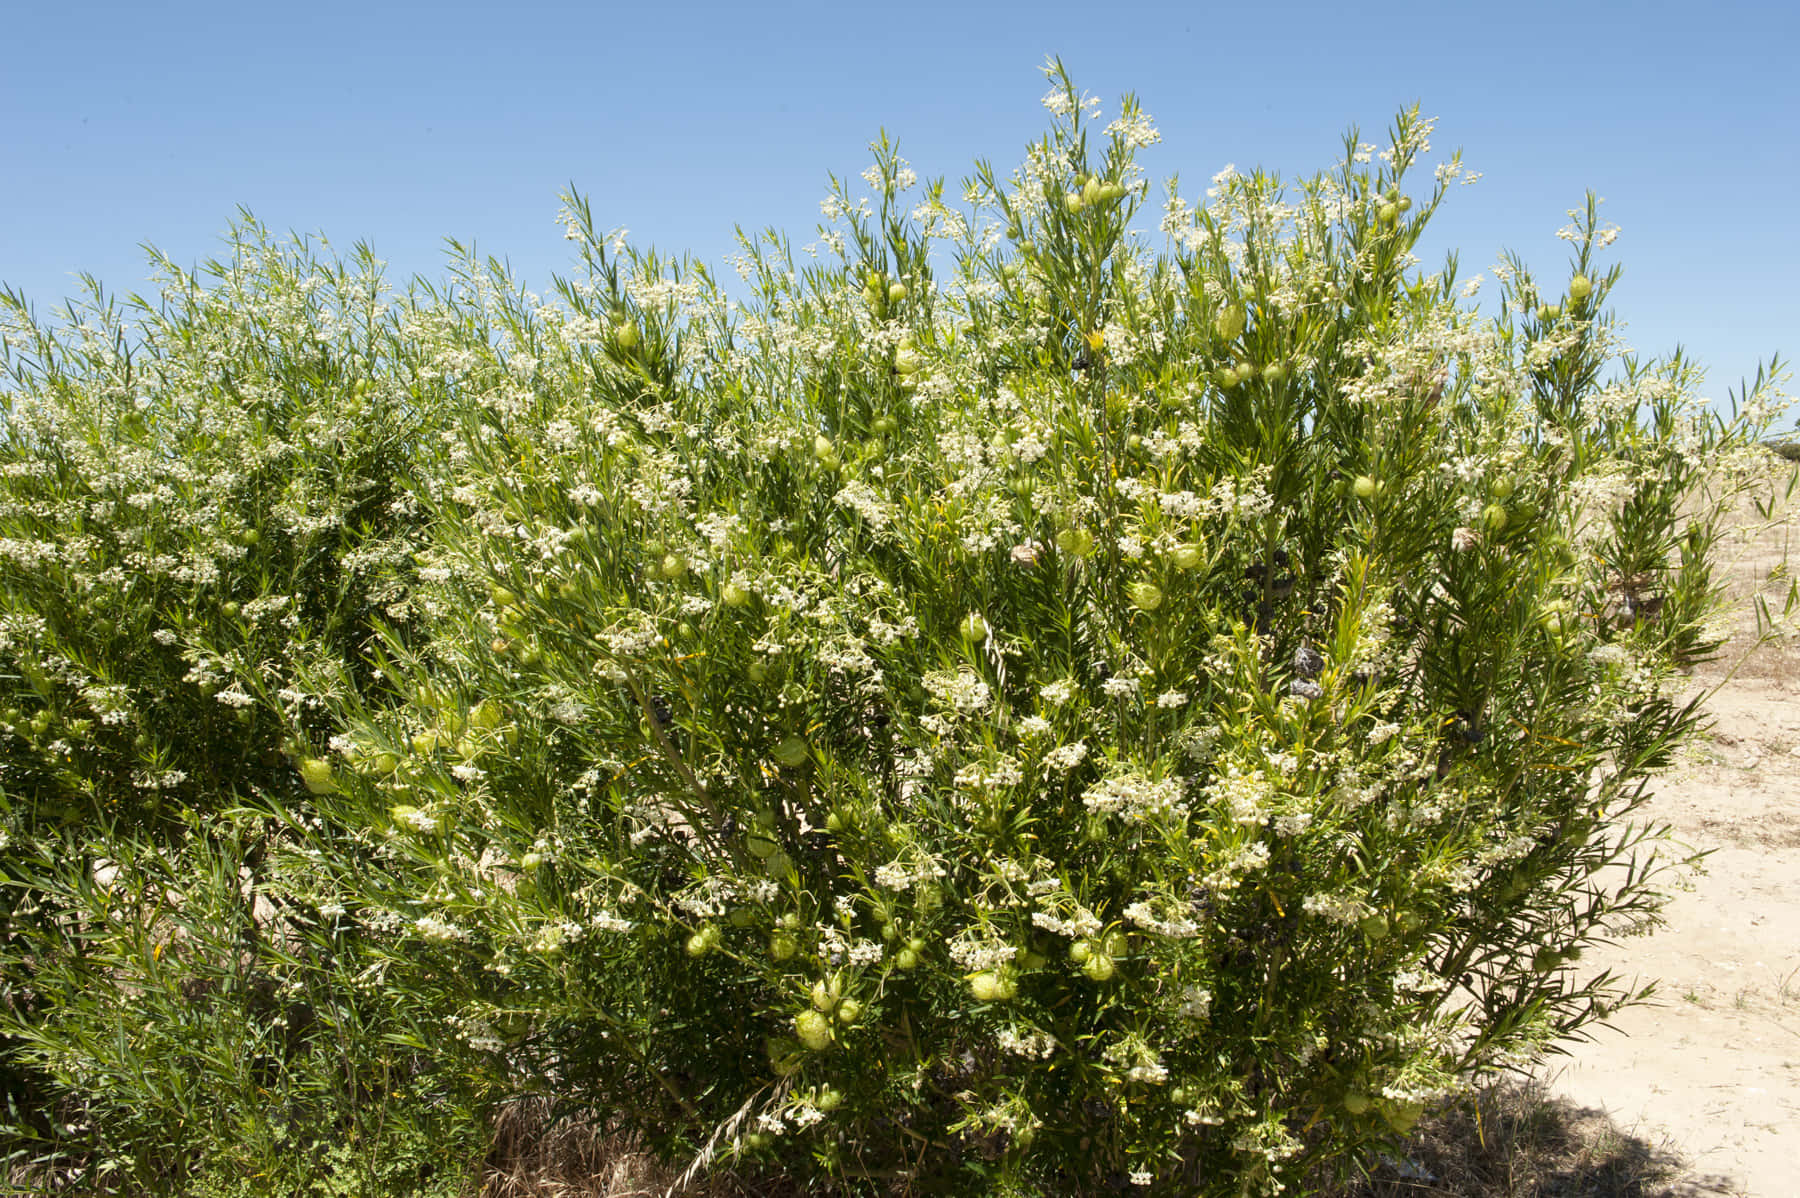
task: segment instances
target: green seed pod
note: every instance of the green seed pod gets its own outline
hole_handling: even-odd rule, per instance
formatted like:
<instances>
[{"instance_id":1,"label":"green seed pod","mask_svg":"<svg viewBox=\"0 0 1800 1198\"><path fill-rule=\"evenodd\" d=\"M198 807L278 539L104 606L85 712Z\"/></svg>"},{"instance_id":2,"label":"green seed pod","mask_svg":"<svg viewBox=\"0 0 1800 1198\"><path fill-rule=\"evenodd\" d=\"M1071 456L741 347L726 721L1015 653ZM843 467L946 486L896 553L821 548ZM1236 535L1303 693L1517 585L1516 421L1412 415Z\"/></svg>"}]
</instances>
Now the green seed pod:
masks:
<instances>
[{"instance_id":1,"label":"green seed pod","mask_svg":"<svg viewBox=\"0 0 1800 1198\"><path fill-rule=\"evenodd\" d=\"M831 1021L827 1016L815 1010L806 1010L795 1015L794 1024L796 1035L801 1044L811 1051L822 1051L832 1043L833 1031Z\"/></svg>"},{"instance_id":2,"label":"green seed pod","mask_svg":"<svg viewBox=\"0 0 1800 1198\"><path fill-rule=\"evenodd\" d=\"M320 758L312 757L303 759L299 766L299 771L304 785L308 792L315 795L323 795L335 793L337 789L334 779L334 770L330 761Z\"/></svg>"},{"instance_id":3,"label":"green seed pod","mask_svg":"<svg viewBox=\"0 0 1800 1198\"><path fill-rule=\"evenodd\" d=\"M971 992L979 1002L995 1002L1008 1001L1017 995L1017 982L1007 973L989 970L976 973L969 980Z\"/></svg>"},{"instance_id":4,"label":"green seed pod","mask_svg":"<svg viewBox=\"0 0 1800 1198\"><path fill-rule=\"evenodd\" d=\"M1086 529L1070 528L1059 532L1056 537L1057 548L1062 552L1076 558L1086 558L1095 551L1095 536Z\"/></svg>"}]
</instances>

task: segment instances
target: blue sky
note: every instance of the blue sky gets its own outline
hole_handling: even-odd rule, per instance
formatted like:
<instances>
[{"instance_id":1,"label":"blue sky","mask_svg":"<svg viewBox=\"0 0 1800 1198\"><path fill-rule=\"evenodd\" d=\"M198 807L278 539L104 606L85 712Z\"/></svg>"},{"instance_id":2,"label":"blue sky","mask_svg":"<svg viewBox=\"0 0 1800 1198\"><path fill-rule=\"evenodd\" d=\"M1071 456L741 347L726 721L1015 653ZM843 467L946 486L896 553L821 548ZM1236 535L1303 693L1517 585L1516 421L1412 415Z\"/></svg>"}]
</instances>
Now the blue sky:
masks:
<instances>
[{"instance_id":1,"label":"blue sky","mask_svg":"<svg viewBox=\"0 0 1800 1198\"><path fill-rule=\"evenodd\" d=\"M1541 273L1560 273L1567 249L1553 235L1591 188L1622 233L1612 253L1627 271L1613 299L1639 351L1662 354L1680 343L1710 370L1708 393L1719 396L1773 352L1800 353L1800 85L1794 60L1799 9L1785 2L1517 4L1063 4L529 4L131 4L12 5L0 61L0 278L49 311L90 271L119 293L143 288L145 241L190 264L217 254L220 234L241 204L277 230L322 231L341 249L368 240L397 276L440 273L442 238L451 235L506 258L538 290L572 261L553 217L568 184L590 195L599 224L629 227L633 241L720 262L738 224L810 238L829 172L853 176L869 162L866 145L884 127L922 175L962 179L977 156L1008 170L1045 125L1039 64L1055 53L1112 114L1120 91L1135 91L1165 136L1141 158L1153 179L1179 172L1190 198L1227 162L1298 174L1329 166L1351 124L1375 141L1398 108L1416 101L1438 120L1434 151L1461 150L1482 181L1457 191L1439 219L1427 262L1457 246L1467 275L1515 248Z\"/></svg>"}]
</instances>

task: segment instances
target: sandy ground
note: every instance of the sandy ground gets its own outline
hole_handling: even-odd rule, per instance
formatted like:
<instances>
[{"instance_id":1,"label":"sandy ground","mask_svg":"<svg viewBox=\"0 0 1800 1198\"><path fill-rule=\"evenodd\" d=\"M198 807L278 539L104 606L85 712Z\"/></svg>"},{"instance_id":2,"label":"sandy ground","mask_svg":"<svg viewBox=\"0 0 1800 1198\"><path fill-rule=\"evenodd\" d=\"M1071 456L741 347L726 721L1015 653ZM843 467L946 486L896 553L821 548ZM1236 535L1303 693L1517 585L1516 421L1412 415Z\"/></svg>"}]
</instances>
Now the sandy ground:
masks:
<instances>
[{"instance_id":1,"label":"sandy ground","mask_svg":"<svg viewBox=\"0 0 1800 1198\"><path fill-rule=\"evenodd\" d=\"M1753 649L1753 623L1747 619L1726 658L1696 670L1694 685L1717 690L1706 703L1715 726L1693 759L1662 782L1647 810L1652 818L1670 824L1678 842L1712 852L1691 890L1676 894L1660 931L1587 956L1587 962L1658 983L1656 1004L1623 1011L1595 1040L1545 1064L1540 1075L1553 1093L1606 1114L1621 1132L1680 1155L1689 1173L1669 1194L1794 1198L1800 1195L1800 644L1790 641ZM1792 529L1765 529L1744 546L1730 578L1737 594L1780 586L1780 560L1797 543ZM1791 565L1800 570L1800 551L1793 551Z\"/></svg>"}]
</instances>

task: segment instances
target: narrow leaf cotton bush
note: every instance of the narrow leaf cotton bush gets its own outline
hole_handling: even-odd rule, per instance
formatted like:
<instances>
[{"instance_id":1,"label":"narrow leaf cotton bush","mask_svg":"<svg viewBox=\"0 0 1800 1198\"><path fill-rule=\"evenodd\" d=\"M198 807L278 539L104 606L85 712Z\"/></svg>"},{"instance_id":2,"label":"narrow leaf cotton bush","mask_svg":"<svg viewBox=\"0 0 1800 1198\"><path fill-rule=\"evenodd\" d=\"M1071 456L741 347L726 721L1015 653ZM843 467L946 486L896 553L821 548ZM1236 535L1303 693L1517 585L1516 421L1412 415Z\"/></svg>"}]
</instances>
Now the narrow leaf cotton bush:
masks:
<instances>
[{"instance_id":1,"label":"narrow leaf cotton bush","mask_svg":"<svg viewBox=\"0 0 1800 1198\"><path fill-rule=\"evenodd\" d=\"M1565 230L1574 258L1542 275L1504 259L1483 310L1475 281L1423 269L1411 249L1465 174L1455 158L1428 168L1430 121L1403 112L1383 149L1349 138L1341 164L1295 183L1231 170L1155 201L1136 155L1159 135L1131 97L1109 121L1053 66L1049 130L1010 176L981 163L959 189L920 179L883 139L861 184L835 182L805 258L774 234L744 242L732 294L702 266L636 250L570 195L563 216L579 265L548 302L469 260L448 287L395 296L252 240L147 327L131 368L106 325L75 322L54 339L15 307L8 333L4 781L12 837L34 848L10 874L11 1057L64 1114L209 1083L223 1067L204 1054L139 1056L106 1035L189 974L305 998L255 1084L284 1084L345 1126L369 1126L370 1076L401 1076L411 1144L456 1139L508 1094L549 1093L640 1136L674 1161L861 1192L1241 1194L1293 1191L1375 1160L1440 1096L1553 1050L1644 991L1575 967L1584 946L1653 926L1673 856L1633 815L1700 717L1679 670L1718 651L1715 560L1722 514L1765 475L1759 439L1783 403L1770 372L1727 417L1700 407L1692 365L1622 356L1607 302L1619 274L1592 201ZM216 1125L146 1121L69 1133L68 1152L231 1167ZM192 903L243 895L239 944L180 933ZM119 639L76 652L84 597L104 595ZM121 981L115 996L66 1005L77 958ZM180 870L241 861L242 889L183 887ZM127 863L128 887L93 882L98 856ZM350 1176L321 1146L309 1176ZM1133 232L1159 211L1162 251Z\"/></svg>"}]
</instances>

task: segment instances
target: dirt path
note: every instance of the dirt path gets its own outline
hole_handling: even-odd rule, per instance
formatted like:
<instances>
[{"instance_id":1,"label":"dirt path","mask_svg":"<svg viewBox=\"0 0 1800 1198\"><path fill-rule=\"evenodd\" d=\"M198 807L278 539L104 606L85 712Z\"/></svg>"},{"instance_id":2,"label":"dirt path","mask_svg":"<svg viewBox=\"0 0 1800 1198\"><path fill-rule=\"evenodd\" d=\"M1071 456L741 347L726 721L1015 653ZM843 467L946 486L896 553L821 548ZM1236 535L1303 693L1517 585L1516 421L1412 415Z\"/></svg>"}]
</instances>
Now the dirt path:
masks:
<instances>
[{"instance_id":1,"label":"dirt path","mask_svg":"<svg viewBox=\"0 0 1800 1198\"><path fill-rule=\"evenodd\" d=\"M1624 1011L1593 1042L1546 1063L1540 1074L1552 1093L1605 1112L1623 1132L1675 1150L1688 1163L1689 1176L1672 1194L1785 1198L1800 1196L1800 647L1790 643L1759 648L1707 705L1716 722L1710 740L1695 760L1666 780L1646 809L1652 818L1671 824L1679 842L1713 852L1691 890L1676 895L1661 931L1588 956L1595 966L1658 981L1658 1004ZM1767 583L1787 537L1778 531L1759 536L1736 568L1734 581L1740 590ZM1696 685L1717 685L1724 674L1716 666L1697 673Z\"/></svg>"}]
</instances>

